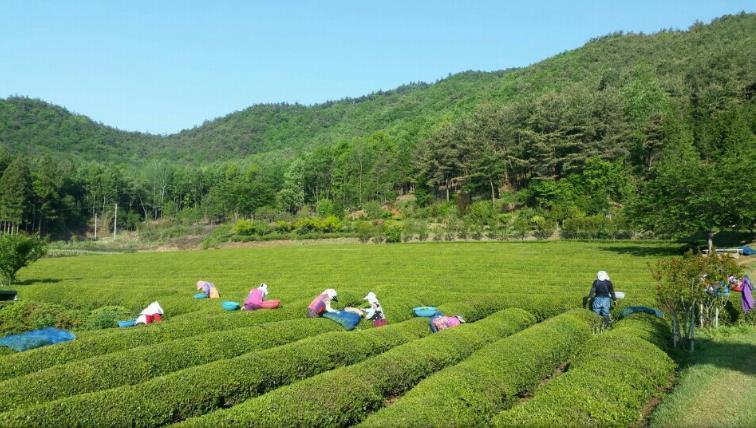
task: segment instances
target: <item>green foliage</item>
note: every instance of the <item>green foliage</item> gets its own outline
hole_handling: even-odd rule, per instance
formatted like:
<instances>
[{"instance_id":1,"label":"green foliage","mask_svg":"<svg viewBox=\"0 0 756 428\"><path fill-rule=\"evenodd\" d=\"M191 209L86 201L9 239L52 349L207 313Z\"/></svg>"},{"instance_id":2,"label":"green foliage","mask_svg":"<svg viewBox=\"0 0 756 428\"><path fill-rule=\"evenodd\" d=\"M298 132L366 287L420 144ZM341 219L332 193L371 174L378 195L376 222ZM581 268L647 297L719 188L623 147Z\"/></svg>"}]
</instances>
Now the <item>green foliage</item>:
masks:
<instances>
[{"instance_id":1,"label":"green foliage","mask_svg":"<svg viewBox=\"0 0 756 428\"><path fill-rule=\"evenodd\" d=\"M103 331L101 335L86 336L61 346L38 348L17 354L0 361L0 381L22 376L37 372L41 373L52 367L98 356L103 356L139 347L147 347L170 341L206 334L210 337L210 333L249 327L268 321L279 321L292 318L297 307L279 309L275 311L246 317L227 317L220 314L211 315L203 314L203 322L198 323L194 316L182 317L145 328L135 328L127 330ZM46 307L42 307L43 313L55 313ZM77 324L66 324L58 326L71 327ZM9 318L16 316L9 312ZM296 302L305 305L306 301Z\"/></svg>"},{"instance_id":2,"label":"green foliage","mask_svg":"<svg viewBox=\"0 0 756 428\"><path fill-rule=\"evenodd\" d=\"M592 324L597 322L597 317L585 310L575 310L555 317L484 347L459 364L440 371L424 380L390 406L375 413L364 421L363 426L437 426L440 421L449 426L479 426L490 425L490 419L500 410L516 403L520 395L537 387L540 382L564 362L592 336Z\"/></svg>"},{"instance_id":3,"label":"green foliage","mask_svg":"<svg viewBox=\"0 0 756 428\"><path fill-rule=\"evenodd\" d=\"M382 406L386 397L398 395L414 386L416 382L432 373L459 362L491 341L514 333L527 327L533 323L533 316L519 309L506 309L477 322L407 343L361 363L327 372L275 390L226 410L211 413L203 417L185 421L186 426L236 424L252 420L265 420L274 425L310 425L327 421L339 425L350 425L360 421L372 411ZM289 412L290 406L296 406L297 412ZM319 394L312 394L315 389Z\"/></svg>"},{"instance_id":4,"label":"green foliage","mask_svg":"<svg viewBox=\"0 0 756 428\"><path fill-rule=\"evenodd\" d=\"M0 235L0 285L10 285L16 278L17 272L22 268L37 260L45 254L47 250L46 244L37 236L20 233L11 234L6 232L5 234Z\"/></svg>"},{"instance_id":5,"label":"green foliage","mask_svg":"<svg viewBox=\"0 0 756 428\"><path fill-rule=\"evenodd\" d=\"M384 233L385 233L385 243L396 243L401 242L402 238L402 231L403 229L401 224L395 222L391 222L386 225Z\"/></svg>"},{"instance_id":6,"label":"green foliage","mask_svg":"<svg viewBox=\"0 0 756 428\"><path fill-rule=\"evenodd\" d=\"M561 237L567 239L627 239L632 236L632 232L627 225L623 217L619 216L608 217L602 214L602 215L585 216L565 219L560 232Z\"/></svg>"},{"instance_id":7,"label":"green foliage","mask_svg":"<svg viewBox=\"0 0 756 428\"><path fill-rule=\"evenodd\" d=\"M258 326L207 334L146 346L142 346L57 366L2 382L2 389L8 392L0 396L2 407L8 410L39 402L52 400L78 394L116 387L122 385L140 383L150 378L192 366L217 360L231 358L253 350L270 348L301 339L308 336L335 330L339 325L324 319L315 321L302 319L269 324L262 328Z\"/></svg>"},{"instance_id":8,"label":"green foliage","mask_svg":"<svg viewBox=\"0 0 756 428\"><path fill-rule=\"evenodd\" d=\"M3 335L16 333L20 333L25 331L49 327L67 328L68 329L82 325L82 316L81 312L67 308L61 305L49 303L29 301L21 301L0 305L0 333Z\"/></svg>"},{"instance_id":9,"label":"green foliage","mask_svg":"<svg viewBox=\"0 0 756 428\"><path fill-rule=\"evenodd\" d=\"M334 332L322 334L268 350L247 353L241 356L187 369L136 385L121 387L73 397L26 409L0 417L4 424L20 421L44 424L51 421L78 423L84 418L91 424L132 424L136 419L138 426L152 426L170 423L206 413L219 407L235 404L287 384L339 367L357 363L367 358L428 334L427 321L416 319L383 328L356 332ZM156 393L162 399L153 400ZM107 402L107 411L101 407ZM204 393L197 394L199 387Z\"/></svg>"},{"instance_id":10,"label":"green foliage","mask_svg":"<svg viewBox=\"0 0 756 428\"><path fill-rule=\"evenodd\" d=\"M337 214L336 209L332 201L328 199L321 199L317 204L316 213L321 217L335 216Z\"/></svg>"},{"instance_id":11,"label":"green foliage","mask_svg":"<svg viewBox=\"0 0 756 428\"><path fill-rule=\"evenodd\" d=\"M616 328L589 341L571 361L569 370L536 391L534 397L523 404L501 413L492 421L497 426L626 426L640 423L641 410L652 396L657 394L669 384L674 374L675 364L664 352L643 338L644 333L653 327L639 331L637 327L623 328L624 321L620 321Z\"/></svg>"},{"instance_id":12,"label":"green foliage","mask_svg":"<svg viewBox=\"0 0 756 428\"><path fill-rule=\"evenodd\" d=\"M367 215L369 219L385 219L390 218L391 214L384 209L379 203L371 201L364 204L363 209Z\"/></svg>"},{"instance_id":13,"label":"green foliage","mask_svg":"<svg viewBox=\"0 0 756 428\"><path fill-rule=\"evenodd\" d=\"M705 303L707 307L713 304L718 304L720 308L724 307L728 299L706 294L706 288L712 286L716 292L720 286L728 283L727 279L729 275L739 275L743 270L730 256L713 254L709 256L697 255L688 255L682 258L666 258L658 260L655 264L650 266L652 274L657 282L656 295L657 304L671 316L674 343L676 347L681 327L685 336L692 340L692 332L688 326L695 325L699 318L707 318L707 324L713 324L711 320L713 313L698 314L699 306Z\"/></svg>"},{"instance_id":14,"label":"green foliage","mask_svg":"<svg viewBox=\"0 0 756 428\"><path fill-rule=\"evenodd\" d=\"M133 318L134 315L132 310L121 306L106 306L92 311L87 318L86 325L87 329L101 329L117 327L117 321Z\"/></svg>"},{"instance_id":15,"label":"green foliage","mask_svg":"<svg viewBox=\"0 0 756 428\"><path fill-rule=\"evenodd\" d=\"M374 231L374 226L369 222L362 221L357 223L356 227L356 231L358 235L360 242L364 244L369 242L369 241L373 235Z\"/></svg>"},{"instance_id":16,"label":"green foliage","mask_svg":"<svg viewBox=\"0 0 756 428\"><path fill-rule=\"evenodd\" d=\"M119 204L119 228L132 230L147 221L222 223L242 217L271 222L283 220L313 205L321 218L364 207L374 221L391 217L381 207L414 192L417 209L405 210L411 215L437 222L453 214L470 216L466 229L451 233L476 239L491 227L488 213L478 211L489 201L501 201L508 212L524 204L558 225L572 218L615 215L628 209L634 228L666 236L749 228L756 211L753 184L742 173L756 169L752 59L756 54L751 41L756 15L726 16L685 31L664 31L651 35L613 34L522 69L491 72L463 72L431 84L414 84L361 97L308 106L281 104L257 105L170 136L121 132L41 101L18 97L0 100L0 172L6 177L0 185L0 229L15 228L63 239L92 232L97 214L100 237L112 231L113 206ZM514 237L526 237L531 231L515 223ZM514 194L523 194L523 200L511 200ZM148 233L145 239L165 239ZM434 201L446 201L434 209Z\"/></svg>"}]
</instances>

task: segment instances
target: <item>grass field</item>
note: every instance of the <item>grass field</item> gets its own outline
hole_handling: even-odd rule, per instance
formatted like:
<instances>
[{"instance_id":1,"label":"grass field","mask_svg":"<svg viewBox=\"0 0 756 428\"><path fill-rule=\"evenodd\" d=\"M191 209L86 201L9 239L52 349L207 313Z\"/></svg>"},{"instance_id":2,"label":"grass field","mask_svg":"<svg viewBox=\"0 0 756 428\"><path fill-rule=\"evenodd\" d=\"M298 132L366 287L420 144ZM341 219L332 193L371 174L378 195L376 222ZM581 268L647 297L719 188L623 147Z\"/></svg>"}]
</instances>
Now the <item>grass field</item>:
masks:
<instances>
[{"instance_id":1,"label":"grass field","mask_svg":"<svg viewBox=\"0 0 756 428\"><path fill-rule=\"evenodd\" d=\"M595 335L598 320L590 312L578 309L597 270L607 270L618 290L628 293L624 304L653 304L654 284L646 264L662 256L677 254L677 246L662 243L557 241L518 243L429 243L386 245L333 244L160 253L143 253L44 259L20 272L19 298L88 309L115 304L137 310L157 299L167 314L161 325L84 332L73 342L0 357L0 426L156 426L180 422L202 426L237 425L310 425L343 426L365 422L370 425L425 425L422 413L438 424L508 424L512 422L622 425L636 422L648 401L671 382L673 364L657 346L667 327L647 317L617 322L611 334ZM375 329L366 323L348 333L329 320L304 318L306 304L325 288L337 288L341 305L357 304L368 291L377 292L390 321L389 327ZM633 394L616 387L572 413L549 414L551 399L567 403L570 391L600 390L597 379L579 374L581 370L617 364L618 352L631 375L608 380L618 385L637 384L642 392ZM225 300L243 301L250 288L266 281L273 298L281 298L284 307L273 311L223 312L218 301L193 300L194 284L199 278L215 282ZM447 313L463 313L469 324L430 336L425 320L411 318L411 307L422 304L438 305ZM428 401L424 391L440 391L444 399ZM534 412L546 418L528 421L519 418Z\"/></svg>"}]
</instances>

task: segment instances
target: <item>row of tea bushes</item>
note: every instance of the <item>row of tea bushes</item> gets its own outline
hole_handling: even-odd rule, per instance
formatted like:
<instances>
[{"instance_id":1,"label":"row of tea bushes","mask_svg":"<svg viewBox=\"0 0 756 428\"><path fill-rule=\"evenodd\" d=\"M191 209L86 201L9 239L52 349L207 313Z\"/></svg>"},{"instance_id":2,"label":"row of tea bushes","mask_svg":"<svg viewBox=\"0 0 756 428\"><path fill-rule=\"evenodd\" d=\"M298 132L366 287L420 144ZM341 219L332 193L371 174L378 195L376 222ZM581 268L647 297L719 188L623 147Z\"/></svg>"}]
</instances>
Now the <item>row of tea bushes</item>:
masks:
<instances>
[{"instance_id":1,"label":"row of tea bushes","mask_svg":"<svg viewBox=\"0 0 756 428\"><path fill-rule=\"evenodd\" d=\"M70 362L119 351L199 335L206 333L251 326L267 322L273 322L295 318L301 315L302 311L293 305L272 311L258 311L257 313L209 314L186 315L179 318L148 326L139 326L126 329L115 329L111 331L88 335L76 340L52 346L35 349L11 355L0 361L0 380L12 378ZM307 302L299 302L306 306Z\"/></svg>"},{"instance_id":2,"label":"row of tea bushes","mask_svg":"<svg viewBox=\"0 0 756 428\"><path fill-rule=\"evenodd\" d=\"M519 399L520 394L534 389L540 382L571 357L578 348L592 337L593 325L598 323L598 317L586 310L576 309L545 321L485 347L457 365L443 370L424 380L393 404L368 417L362 425L371 427L418 426L481 426L490 425L490 420L502 409L510 407Z\"/></svg>"},{"instance_id":3,"label":"row of tea bushes","mask_svg":"<svg viewBox=\"0 0 756 428\"><path fill-rule=\"evenodd\" d=\"M105 389L127 384L136 384L161 375L185 368L221 359L230 358L252 351L275 347L307 337L339 329L339 325L327 319L300 319L205 334L148 346L143 346L73 362L4 381L0 385L0 390L5 391L0 397L0 408L7 410L78 394Z\"/></svg>"},{"instance_id":4,"label":"row of tea bushes","mask_svg":"<svg viewBox=\"0 0 756 428\"><path fill-rule=\"evenodd\" d=\"M520 309L512 308L498 312L478 322L443 331L398 347L358 364L330 371L278 389L228 409L185 421L186 426L239 426L256 425L279 426L349 425L361 421L371 412L381 407L386 399L402 393L430 374L460 362L478 349L496 340L526 328L535 322L534 316Z\"/></svg>"},{"instance_id":5,"label":"row of tea bushes","mask_svg":"<svg viewBox=\"0 0 756 428\"><path fill-rule=\"evenodd\" d=\"M642 409L651 398L669 384L674 374L675 364L666 353L647 339L655 341L664 336L658 321L644 317L639 319L634 316L618 323L616 328L589 341L571 362L570 370L538 390L533 398L523 404L500 413L494 420L496 426L632 426L641 424Z\"/></svg>"},{"instance_id":6,"label":"row of tea bushes","mask_svg":"<svg viewBox=\"0 0 756 428\"><path fill-rule=\"evenodd\" d=\"M397 346L430 334L428 319L414 319L380 328L354 332L334 332L308 338L286 345L194 367L156 378L143 383L74 396L36 406L19 409L14 412L0 414L0 425L42 426L51 424L74 425L78 424L128 426L132 425L155 426L206 413L219 407L226 407L286 384L338 367L353 364ZM452 313L464 312L471 322L490 314L489 306L482 304L467 303L441 306L441 310Z\"/></svg>"}]
</instances>

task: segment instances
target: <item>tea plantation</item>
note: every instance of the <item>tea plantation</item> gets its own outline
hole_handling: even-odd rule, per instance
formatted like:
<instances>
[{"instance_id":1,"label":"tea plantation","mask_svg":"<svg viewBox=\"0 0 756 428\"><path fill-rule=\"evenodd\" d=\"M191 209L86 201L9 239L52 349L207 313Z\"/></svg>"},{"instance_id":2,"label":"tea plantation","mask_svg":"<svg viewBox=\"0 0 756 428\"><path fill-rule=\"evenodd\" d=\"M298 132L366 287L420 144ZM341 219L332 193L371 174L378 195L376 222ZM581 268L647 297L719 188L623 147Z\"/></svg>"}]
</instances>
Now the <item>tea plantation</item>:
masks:
<instances>
[{"instance_id":1,"label":"tea plantation","mask_svg":"<svg viewBox=\"0 0 756 428\"><path fill-rule=\"evenodd\" d=\"M162 253L141 253L44 259L20 272L19 299L53 303L84 311L115 304L137 312L152 301L159 301L167 314L161 324L80 332L75 341L0 357L0 426L157 426L177 423L192 426L476 426L630 425L640 423L650 413L649 401L661 395L674 379L675 364L666 352L668 327L659 319L638 315L616 322L611 330L600 332L598 317L580 307L597 270L608 271L617 289L627 294L621 305L654 305L654 285L646 263L679 252L676 246L664 243L560 241L556 242L436 243L384 245L327 244ZM358 305L369 290L379 295L390 325L376 329L364 321L355 331L346 331L328 319L305 319L307 303L326 287L339 290L339 306ZM223 312L219 301L194 299L194 283L201 278L216 283L224 300L243 301L249 289L263 282L269 283L270 297L283 300L281 309L250 312ZM431 335L426 319L412 318L411 307L435 304L445 313L465 315L467 324Z\"/></svg>"}]
</instances>

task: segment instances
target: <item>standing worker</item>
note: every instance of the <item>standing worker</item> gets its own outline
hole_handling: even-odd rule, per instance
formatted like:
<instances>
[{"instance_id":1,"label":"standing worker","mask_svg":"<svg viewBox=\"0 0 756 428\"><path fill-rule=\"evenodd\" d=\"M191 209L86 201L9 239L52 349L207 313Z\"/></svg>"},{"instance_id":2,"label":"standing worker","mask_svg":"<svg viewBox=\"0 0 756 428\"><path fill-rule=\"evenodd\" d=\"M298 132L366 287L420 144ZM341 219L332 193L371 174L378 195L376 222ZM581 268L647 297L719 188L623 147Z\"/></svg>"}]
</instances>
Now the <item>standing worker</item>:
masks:
<instances>
[{"instance_id":1,"label":"standing worker","mask_svg":"<svg viewBox=\"0 0 756 428\"><path fill-rule=\"evenodd\" d=\"M310 318L320 317L324 312L338 312L330 306L332 300L333 301L338 302L336 290L332 289L326 289L313 300L308 307L308 312L307 316Z\"/></svg>"},{"instance_id":2,"label":"standing worker","mask_svg":"<svg viewBox=\"0 0 756 428\"><path fill-rule=\"evenodd\" d=\"M605 325L608 325L611 303L616 300L616 297L613 285L606 271L599 271L597 274L597 279L593 281L593 283L589 293L588 300L593 299L592 310L599 315L603 317L605 321Z\"/></svg>"}]
</instances>

